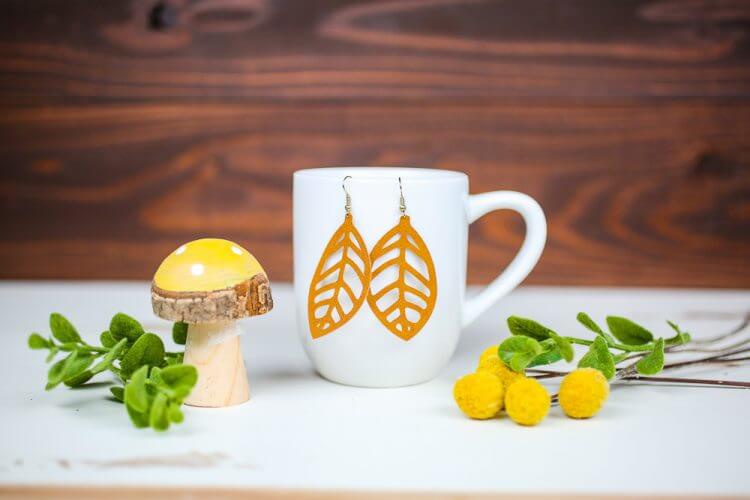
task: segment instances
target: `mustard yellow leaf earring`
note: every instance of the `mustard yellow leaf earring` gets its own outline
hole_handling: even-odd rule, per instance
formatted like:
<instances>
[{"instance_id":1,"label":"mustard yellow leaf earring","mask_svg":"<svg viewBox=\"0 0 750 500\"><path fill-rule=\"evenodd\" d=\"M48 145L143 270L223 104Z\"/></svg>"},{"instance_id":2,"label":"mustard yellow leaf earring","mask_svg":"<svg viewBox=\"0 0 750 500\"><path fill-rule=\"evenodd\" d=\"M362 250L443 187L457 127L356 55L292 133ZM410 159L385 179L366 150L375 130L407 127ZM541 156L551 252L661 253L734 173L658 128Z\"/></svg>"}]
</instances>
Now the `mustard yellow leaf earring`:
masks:
<instances>
[{"instance_id":1,"label":"mustard yellow leaf earring","mask_svg":"<svg viewBox=\"0 0 750 500\"><path fill-rule=\"evenodd\" d=\"M351 212L351 197L346 188L346 181L352 176L345 176L341 184L345 194L345 219L330 239L319 261L310 285L308 297L308 319L311 335L315 339L328 334L345 324L355 315L365 301L370 282L371 266L370 258L363 239L354 224Z\"/></svg>"},{"instance_id":2,"label":"mustard yellow leaf earring","mask_svg":"<svg viewBox=\"0 0 750 500\"><path fill-rule=\"evenodd\" d=\"M412 226L406 209L401 180L399 176L400 203L399 207L401 214L398 224L391 229L376 243L370 255L373 270L371 275L370 290L367 298L369 306L378 319L390 332L407 341L417 335L429 319L434 309L437 293L437 280L433 261L430 252L420 235Z\"/></svg>"}]
</instances>

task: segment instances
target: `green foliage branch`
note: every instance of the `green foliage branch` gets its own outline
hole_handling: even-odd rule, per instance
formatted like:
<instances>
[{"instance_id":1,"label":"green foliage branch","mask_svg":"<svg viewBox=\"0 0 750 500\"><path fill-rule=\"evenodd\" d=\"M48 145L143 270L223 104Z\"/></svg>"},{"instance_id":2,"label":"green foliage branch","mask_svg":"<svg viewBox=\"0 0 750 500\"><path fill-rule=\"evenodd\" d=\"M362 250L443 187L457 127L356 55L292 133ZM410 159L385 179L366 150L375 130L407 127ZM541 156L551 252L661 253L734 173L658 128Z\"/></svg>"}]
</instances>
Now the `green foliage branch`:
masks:
<instances>
[{"instance_id":1,"label":"green foliage branch","mask_svg":"<svg viewBox=\"0 0 750 500\"><path fill-rule=\"evenodd\" d=\"M607 379L612 379L616 374L624 376L635 373L643 375L655 375L664 368L664 354L666 346L676 346L688 343L691 339L689 333L682 331L674 322L666 321L674 334L666 338L662 337L656 338L652 332L628 318L617 316L606 317L607 331L595 322L588 314L582 312L577 315L577 320L587 329L595 334L593 339L568 336L562 336L550 328L531 319L514 316L508 317L507 324L512 335L500 344L498 353L503 362L512 370L520 372L528 368L552 364L563 359L568 362L574 361L573 344L589 347L587 351L578 361L578 367L590 367L601 371ZM628 359L636 359L634 363L618 372L616 368L617 364Z\"/></svg>"},{"instance_id":2,"label":"green foliage branch","mask_svg":"<svg viewBox=\"0 0 750 500\"><path fill-rule=\"evenodd\" d=\"M185 419L180 407L197 382L198 374L196 368L190 365L183 365L183 352L167 352L159 335L147 332L137 320L123 313L114 314L107 329L99 335L99 345L91 345L84 340L70 321L59 313L51 313L49 321L51 335L46 338L38 333L32 333L28 339L28 346L33 350L48 350L46 362L51 364L47 376L46 390L51 390L62 384L75 389L89 384L96 375L107 372L115 375L120 383L109 388L114 399L123 403L132 422L138 428L149 427L157 431L165 431L173 424L179 424ZM175 343L184 345L188 326L183 323L174 323L172 333Z\"/></svg>"}]
</instances>

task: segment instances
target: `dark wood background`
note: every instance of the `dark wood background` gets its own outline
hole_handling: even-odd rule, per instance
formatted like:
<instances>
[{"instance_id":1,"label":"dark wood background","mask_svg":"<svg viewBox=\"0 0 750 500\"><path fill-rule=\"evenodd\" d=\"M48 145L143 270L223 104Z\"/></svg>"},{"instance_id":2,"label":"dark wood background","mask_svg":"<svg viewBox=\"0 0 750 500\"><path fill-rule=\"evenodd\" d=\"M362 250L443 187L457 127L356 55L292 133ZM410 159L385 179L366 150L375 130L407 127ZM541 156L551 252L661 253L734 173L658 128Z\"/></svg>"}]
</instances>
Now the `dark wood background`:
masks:
<instances>
[{"instance_id":1,"label":"dark wood background","mask_svg":"<svg viewBox=\"0 0 750 500\"><path fill-rule=\"evenodd\" d=\"M524 191L542 202L550 223L548 248L528 283L549 284L750 287L750 1L744 0L408 0L402 1L272 0L3 0L0 11L0 278L149 278L162 258L180 243L207 234L238 240L259 257L274 280L291 280L291 174L295 169L324 165L413 165L462 170L470 173L473 193L501 188ZM516 215L493 213L471 228L470 281L486 282L511 258L524 230Z\"/></svg>"}]
</instances>

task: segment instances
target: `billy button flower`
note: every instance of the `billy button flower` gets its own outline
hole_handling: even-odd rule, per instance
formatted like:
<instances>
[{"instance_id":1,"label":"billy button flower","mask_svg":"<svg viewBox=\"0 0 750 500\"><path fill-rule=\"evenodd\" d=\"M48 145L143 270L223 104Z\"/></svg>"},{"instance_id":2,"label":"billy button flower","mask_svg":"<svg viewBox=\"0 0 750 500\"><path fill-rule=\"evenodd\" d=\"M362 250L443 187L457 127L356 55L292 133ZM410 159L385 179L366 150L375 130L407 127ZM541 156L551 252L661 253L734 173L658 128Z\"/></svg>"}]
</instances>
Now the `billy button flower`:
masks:
<instances>
[{"instance_id":1,"label":"billy button flower","mask_svg":"<svg viewBox=\"0 0 750 500\"><path fill-rule=\"evenodd\" d=\"M498 357L498 353L499 345L496 344L489 347L484 350L481 354L479 359L480 363L487 358L496 357Z\"/></svg>"},{"instance_id":2,"label":"billy button flower","mask_svg":"<svg viewBox=\"0 0 750 500\"><path fill-rule=\"evenodd\" d=\"M488 419L497 416L503 406L504 386L498 377L488 372L477 372L462 377L455 383L453 391L454 398L458 406L464 414L473 419Z\"/></svg>"},{"instance_id":3,"label":"billy button flower","mask_svg":"<svg viewBox=\"0 0 750 500\"><path fill-rule=\"evenodd\" d=\"M600 371L593 368L578 368L564 377L559 392L559 404L567 416L573 418L590 418L598 412L609 395L609 386L605 377Z\"/></svg>"},{"instance_id":4,"label":"billy button flower","mask_svg":"<svg viewBox=\"0 0 750 500\"><path fill-rule=\"evenodd\" d=\"M515 372L508 368L506 364L500 359L498 352L499 346L495 345L484 350L480 356L479 362L476 371L479 372L489 372L499 377L503 385L506 390L511 383L516 380L524 377L523 373Z\"/></svg>"},{"instance_id":5,"label":"billy button flower","mask_svg":"<svg viewBox=\"0 0 750 500\"><path fill-rule=\"evenodd\" d=\"M518 424L528 426L534 426L541 422L547 414L551 405L551 398L547 390L537 380L526 378L522 378L513 382L508 388L505 395L505 408L506 412L511 419Z\"/></svg>"}]
</instances>

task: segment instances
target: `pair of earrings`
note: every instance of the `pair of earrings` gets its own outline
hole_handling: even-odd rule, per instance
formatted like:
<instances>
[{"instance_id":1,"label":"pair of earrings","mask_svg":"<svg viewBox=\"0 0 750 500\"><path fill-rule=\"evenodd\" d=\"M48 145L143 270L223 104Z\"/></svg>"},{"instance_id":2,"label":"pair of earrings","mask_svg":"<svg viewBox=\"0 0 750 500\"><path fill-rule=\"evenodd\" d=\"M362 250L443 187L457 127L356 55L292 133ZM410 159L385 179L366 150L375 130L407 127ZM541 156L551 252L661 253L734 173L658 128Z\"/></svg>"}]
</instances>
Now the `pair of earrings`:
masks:
<instances>
[{"instance_id":1,"label":"pair of earrings","mask_svg":"<svg viewBox=\"0 0 750 500\"><path fill-rule=\"evenodd\" d=\"M345 198L345 220L330 239L319 261L310 285L308 297L308 322L313 339L329 334L352 319L366 301L378 320L393 334L406 341L414 337L424 326L433 312L437 294L437 284L434 264L428 248L419 234L411 225L410 216L406 214L406 207L400 176L398 180L400 193L399 208L401 215L398 223L381 237L372 250L368 253L364 240L354 224L351 208L351 197L346 188L346 180L352 176L346 176L342 182Z\"/></svg>"}]
</instances>

